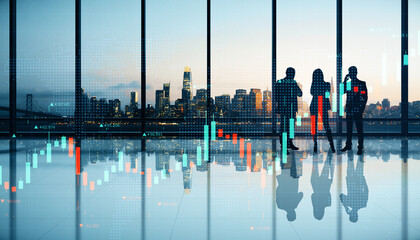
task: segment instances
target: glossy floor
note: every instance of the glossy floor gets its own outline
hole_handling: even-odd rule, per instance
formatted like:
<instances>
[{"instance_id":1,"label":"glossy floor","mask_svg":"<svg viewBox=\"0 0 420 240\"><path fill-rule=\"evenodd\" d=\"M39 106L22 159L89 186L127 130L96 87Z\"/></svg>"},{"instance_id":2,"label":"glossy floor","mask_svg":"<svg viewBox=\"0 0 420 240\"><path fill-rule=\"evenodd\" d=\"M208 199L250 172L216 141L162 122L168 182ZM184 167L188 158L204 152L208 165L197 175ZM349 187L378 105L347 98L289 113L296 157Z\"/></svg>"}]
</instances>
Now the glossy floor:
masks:
<instances>
[{"instance_id":1,"label":"glossy floor","mask_svg":"<svg viewBox=\"0 0 420 240\"><path fill-rule=\"evenodd\" d=\"M359 157L354 151L343 154L332 154L326 141L320 139L320 153L313 154L311 140L304 138L296 139L295 144L301 148L282 159L278 139L232 139L212 141L208 149L202 140L188 139L73 139L62 137L55 139L0 140L1 187L0 192L0 239L420 239L420 139L369 138L365 140L365 153Z\"/></svg>"}]
</instances>

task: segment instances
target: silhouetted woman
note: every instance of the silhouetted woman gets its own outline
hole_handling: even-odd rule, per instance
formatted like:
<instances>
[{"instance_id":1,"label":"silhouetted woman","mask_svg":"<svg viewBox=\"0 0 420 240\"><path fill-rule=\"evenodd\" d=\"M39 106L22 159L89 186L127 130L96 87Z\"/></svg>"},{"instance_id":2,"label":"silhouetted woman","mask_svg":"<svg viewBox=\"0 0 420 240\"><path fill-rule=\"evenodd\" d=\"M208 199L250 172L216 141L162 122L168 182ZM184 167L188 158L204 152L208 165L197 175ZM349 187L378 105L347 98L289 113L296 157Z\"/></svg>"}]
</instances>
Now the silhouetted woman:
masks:
<instances>
[{"instance_id":1,"label":"silhouetted woman","mask_svg":"<svg viewBox=\"0 0 420 240\"><path fill-rule=\"evenodd\" d=\"M310 107L311 119L311 134L313 135L314 143L314 152L317 153L317 139L318 121L322 121L323 123L332 152L335 152L334 144L333 142L331 130L329 124L329 119L328 112L331 108L329 97L330 93L330 83L324 81L323 73L321 69L316 69L313 73L313 78L311 88L311 95L313 96Z\"/></svg>"}]
</instances>

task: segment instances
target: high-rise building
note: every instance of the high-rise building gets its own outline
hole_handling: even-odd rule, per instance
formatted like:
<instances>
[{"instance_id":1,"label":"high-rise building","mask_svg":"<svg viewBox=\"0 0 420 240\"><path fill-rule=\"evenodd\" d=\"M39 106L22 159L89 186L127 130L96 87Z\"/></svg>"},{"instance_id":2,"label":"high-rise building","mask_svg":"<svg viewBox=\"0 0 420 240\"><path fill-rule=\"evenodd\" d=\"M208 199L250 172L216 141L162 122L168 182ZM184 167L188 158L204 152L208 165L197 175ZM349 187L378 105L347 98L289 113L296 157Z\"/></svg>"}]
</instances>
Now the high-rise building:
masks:
<instances>
[{"instance_id":1,"label":"high-rise building","mask_svg":"<svg viewBox=\"0 0 420 240\"><path fill-rule=\"evenodd\" d=\"M220 117L225 116L227 115L230 105L230 95L226 94L223 95L215 97L215 103L216 111L216 115Z\"/></svg>"},{"instance_id":2,"label":"high-rise building","mask_svg":"<svg viewBox=\"0 0 420 240\"><path fill-rule=\"evenodd\" d=\"M207 113L207 90L205 89L198 89L196 95L193 99L188 102L188 116L193 117L205 117Z\"/></svg>"},{"instance_id":3,"label":"high-rise building","mask_svg":"<svg viewBox=\"0 0 420 240\"><path fill-rule=\"evenodd\" d=\"M264 117L270 117L272 112L272 92L268 90L265 90L263 93L263 100L262 104L263 108L263 113Z\"/></svg>"},{"instance_id":4,"label":"high-rise building","mask_svg":"<svg viewBox=\"0 0 420 240\"><path fill-rule=\"evenodd\" d=\"M170 99L170 83L164 83L163 86L164 93L164 97Z\"/></svg>"},{"instance_id":5,"label":"high-rise building","mask_svg":"<svg viewBox=\"0 0 420 240\"><path fill-rule=\"evenodd\" d=\"M97 100L96 96L90 98L90 113L91 117L98 117L99 108L98 104L99 104Z\"/></svg>"},{"instance_id":6,"label":"high-rise building","mask_svg":"<svg viewBox=\"0 0 420 240\"><path fill-rule=\"evenodd\" d=\"M108 115L114 117L120 117L122 116L121 109L121 103L119 99L115 99L113 100L109 100L108 105L109 103L109 111Z\"/></svg>"},{"instance_id":7,"label":"high-rise building","mask_svg":"<svg viewBox=\"0 0 420 240\"><path fill-rule=\"evenodd\" d=\"M243 96L247 94L245 89L237 89L235 92L235 96Z\"/></svg>"},{"instance_id":8,"label":"high-rise building","mask_svg":"<svg viewBox=\"0 0 420 240\"><path fill-rule=\"evenodd\" d=\"M187 102L188 101L190 100L192 96L191 91L191 83L192 79L191 68L188 66L187 65L184 69L183 82L182 95L182 99Z\"/></svg>"},{"instance_id":9,"label":"high-rise building","mask_svg":"<svg viewBox=\"0 0 420 240\"><path fill-rule=\"evenodd\" d=\"M108 115L109 110L109 106L107 102L107 99L105 98L101 98L99 101L98 108L99 106L99 117L106 117L104 116Z\"/></svg>"},{"instance_id":10,"label":"high-rise building","mask_svg":"<svg viewBox=\"0 0 420 240\"><path fill-rule=\"evenodd\" d=\"M385 110L389 110L390 108L390 102L388 98L386 98L382 100L382 108Z\"/></svg>"},{"instance_id":11,"label":"high-rise building","mask_svg":"<svg viewBox=\"0 0 420 240\"><path fill-rule=\"evenodd\" d=\"M238 117L243 111L244 113L245 103L245 97L247 96L246 91L245 89L237 89L235 93L234 97L232 100L232 105L231 116L234 117Z\"/></svg>"},{"instance_id":12,"label":"high-rise building","mask_svg":"<svg viewBox=\"0 0 420 240\"><path fill-rule=\"evenodd\" d=\"M89 96L87 93L86 94L83 88L82 89L82 94L81 111L81 117L85 118L88 117L89 117L90 113Z\"/></svg>"},{"instance_id":13,"label":"high-rise building","mask_svg":"<svg viewBox=\"0 0 420 240\"><path fill-rule=\"evenodd\" d=\"M250 94L250 95L254 95L252 96L252 100L253 110L255 105L255 110L256 114L261 115L262 113L262 94L260 89L251 89Z\"/></svg>"},{"instance_id":14,"label":"high-rise building","mask_svg":"<svg viewBox=\"0 0 420 240\"><path fill-rule=\"evenodd\" d=\"M163 109L171 107L170 106L170 83L164 83L163 86L164 95L163 98L163 103L162 107Z\"/></svg>"},{"instance_id":15,"label":"high-rise building","mask_svg":"<svg viewBox=\"0 0 420 240\"><path fill-rule=\"evenodd\" d=\"M197 101L206 102L207 100L207 90L205 89L198 89L197 92L196 96L197 100Z\"/></svg>"},{"instance_id":16,"label":"high-rise building","mask_svg":"<svg viewBox=\"0 0 420 240\"><path fill-rule=\"evenodd\" d=\"M162 110L163 104L164 93L164 90L156 90L155 100L156 112L159 116L159 114Z\"/></svg>"},{"instance_id":17,"label":"high-rise building","mask_svg":"<svg viewBox=\"0 0 420 240\"><path fill-rule=\"evenodd\" d=\"M137 92L133 91L132 93L131 91L130 106L132 106L134 108L138 108L138 96Z\"/></svg>"},{"instance_id":18,"label":"high-rise building","mask_svg":"<svg viewBox=\"0 0 420 240\"><path fill-rule=\"evenodd\" d=\"M298 102L298 112L297 114L301 116L302 116L306 113L310 114L309 113L309 108L308 104L305 101L304 102L302 97L299 97L297 98ZM301 90L302 89L303 89L302 85L299 81L297 84Z\"/></svg>"}]
</instances>

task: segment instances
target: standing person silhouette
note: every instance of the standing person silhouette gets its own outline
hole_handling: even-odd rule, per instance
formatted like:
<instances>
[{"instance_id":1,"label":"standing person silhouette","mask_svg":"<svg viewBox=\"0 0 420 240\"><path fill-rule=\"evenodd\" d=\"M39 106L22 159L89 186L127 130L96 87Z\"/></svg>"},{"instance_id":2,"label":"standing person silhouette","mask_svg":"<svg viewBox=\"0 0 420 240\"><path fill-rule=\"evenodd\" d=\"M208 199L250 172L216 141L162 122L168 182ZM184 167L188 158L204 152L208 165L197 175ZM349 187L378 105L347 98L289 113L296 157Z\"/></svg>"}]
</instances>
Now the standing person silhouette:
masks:
<instances>
[{"instance_id":1,"label":"standing person silhouette","mask_svg":"<svg viewBox=\"0 0 420 240\"><path fill-rule=\"evenodd\" d=\"M314 152L317 153L317 135L319 114L327 135L328 140L330 144L331 150L334 154L335 149L331 131L329 124L329 117L328 112L331 108L329 97L330 93L330 83L324 81L323 73L321 69L316 69L313 73L312 83L310 92L313 97L310 105L311 123L311 133L313 134L314 146Z\"/></svg>"},{"instance_id":2,"label":"standing person silhouette","mask_svg":"<svg viewBox=\"0 0 420 240\"><path fill-rule=\"evenodd\" d=\"M280 141L283 145L282 133L287 133L287 148L294 150L300 149L294 145L290 136L290 126L291 122L290 119L295 119L298 108L298 101L297 97L302 97L302 92L296 81L294 80L295 74L295 68L289 67L286 71L286 78L278 80L274 86L275 95L276 113L280 115Z\"/></svg>"},{"instance_id":3,"label":"standing person silhouette","mask_svg":"<svg viewBox=\"0 0 420 240\"><path fill-rule=\"evenodd\" d=\"M352 138L353 122L355 122L357 128L358 138L358 149L357 154L361 155L363 151L364 138L363 127L363 120L362 122L363 114L368 98L368 93L366 83L362 81L357 78L357 69L354 65L349 68L349 73L346 75L344 83L344 94L348 94L347 95L345 110L346 114L347 134L347 139L345 147L339 151L345 152L352 149ZM351 79L349 82L349 78Z\"/></svg>"}]
</instances>

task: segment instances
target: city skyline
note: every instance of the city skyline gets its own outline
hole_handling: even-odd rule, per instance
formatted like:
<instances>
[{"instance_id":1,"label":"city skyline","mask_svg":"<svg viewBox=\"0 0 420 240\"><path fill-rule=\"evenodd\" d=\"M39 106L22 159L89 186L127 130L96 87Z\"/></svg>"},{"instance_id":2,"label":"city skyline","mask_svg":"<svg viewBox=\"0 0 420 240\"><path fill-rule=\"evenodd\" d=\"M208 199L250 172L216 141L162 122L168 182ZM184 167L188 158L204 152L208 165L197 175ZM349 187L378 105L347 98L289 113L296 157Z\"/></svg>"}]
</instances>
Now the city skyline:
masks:
<instances>
[{"instance_id":1,"label":"city skyline","mask_svg":"<svg viewBox=\"0 0 420 240\"><path fill-rule=\"evenodd\" d=\"M24 96L30 92L46 106L53 101L72 101L74 85L74 3L66 2L51 3L47 0L33 5L18 4L18 92L18 105L24 106ZM136 1L128 1L121 5L105 0L100 10L90 11L96 3L84 3L82 8L92 14L83 14L82 51L82 86L88 92L108 98L120 98L124 105L129 100L131 91L140 92L140 10L140 4ZM239 83L243 89L257 88L264 89L271 87L271 42L270 1L241 3L235 0L228 3L212 1L212 97L227 93L232 96ZM182 83L177 80L182 76L183 66L190 65L194 72L193 92L206 86L205 31L205 3L184 0L182 4L165 1L151 1L147 6L148 16L147 75L147 103L153 103L155 90L165 82L172 82L171 99L177 99ZM349 65L358 65L360 78L370 86L370 102L376 102L388 97L394 106L399 102L399 75L398 66L400 61L399 50L399 5L390 1L381 2L382 11L378 12L375 7L378 1L361 4L361 0L344 5L343 66L343 75ZM277 80L281 78L286 68L292 65L296 70L296 80L303 84L304 98L310 98L309 91L312 71L318 67L323 69L326 80L336 76L335 61L335 1L302 7L299 2L286 5L279 4L278 15L278 33L282 33L282 38L278 40ZM8 24L7 2L0 2L1 22L4 26L0 32L0 62L3 67L0 82L8 87ZM419 16L410 14L409 62L411 66L416 66L420 60ZM409 71L410 94L409 101L417 101L415 92L420 88L420 71L410 66ZM8 105L8 93L6 88L0 90L0 105ZM420 9L420 2L410 1L410 13ZM306 41L305 36L291 30L292 26L311 36L311 41ZM348 21L351 12L359 12L362 18ZM181 5L188 15L177 14ZM244 15L247 9L254 9L251 16ZM310 12L313 6L320 10L316 13ZM356 46L361 41L365 43L359 50ZM300 20L298 24L289 24L295 20ZM299 8L299 12L292 11Z\"/></svg>"},{"instance_id":2,"label":"city skyline","mask_svg":"<svg viewBox=\"0 0 420 240\"><path fill-rule=\"evenodd\" d=\"M147 104L146 113L146 117L204 117L207 113L207 89L197 89L195 96L190 89L192 78L191 68L187 65L184 70L182 97L174 101L173 105L170 100L170 83L163 83L162 89L155 91L155 104ZM213 116L220 117L263 117L267 118L271 117L272 111L272 92L268 90L261 91L261 89L251 88L249 92L245 89L236 89L234 94L231 99L230 94L224 94L217 96L211 98L211 109ZM130 99L128 105L122 105L120 99L97 98L96 96L89 97L89 94L83 91L82 100L83 104L82 111L84 117L140 117L140 111L138 97L138 93L135 91L130 92ZM396 118L400 117L400 105L392 105L388 98L382 100L375 103L369 103L364 113L366 117L387 117ZM298 113L300 117L304 118L309 116L309 103L300 98L298 102L299 108ZM420 101L409 102L410 117L416 116L420 116ZM332 81L331 94L335 95L335 89ZM331 116L337 114L330 111ZM297 84L302 87L300 83Z\"/></svg>"}]
</instances>

